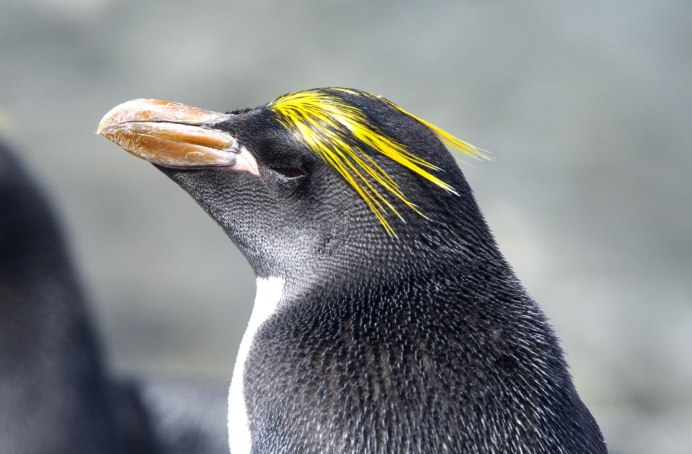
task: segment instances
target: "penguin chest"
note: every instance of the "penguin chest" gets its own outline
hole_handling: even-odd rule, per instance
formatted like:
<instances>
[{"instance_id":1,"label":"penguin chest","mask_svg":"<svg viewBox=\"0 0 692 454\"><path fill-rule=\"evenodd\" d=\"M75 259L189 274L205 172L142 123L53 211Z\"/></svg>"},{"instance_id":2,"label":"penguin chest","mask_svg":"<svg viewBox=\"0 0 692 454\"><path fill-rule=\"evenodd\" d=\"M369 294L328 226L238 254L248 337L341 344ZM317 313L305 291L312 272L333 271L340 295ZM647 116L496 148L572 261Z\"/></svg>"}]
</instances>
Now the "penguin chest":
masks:
<instances>
[{"instance_id":1,"label":"penguin chest","mask_svg":"<svg viewBox=\"0 0 692 454\"><path fill-rule=\"evenodd\" d=\"M232 454L248 453L252 451L252 440L250 430L250 414L246 404L247 400L245 383L244 379L249 352L256 334L263 323L273 315L283 294L284 281L280 278L257 278L257 291L252 313L245 333L243 337L238 351L229 392L228 409L228 422L229 442Z\"/></svg>"},{"instance_id":2,"label":"penguin chest","mask_svg":"<svg viewBox=\"0 0 692 454\"><path fill-rule=\"evenodd\" d=\"M253 452L423 452L432 445L429 440L445 438L448 434L438 434L437 421L447 416L445 407L437 406L434 401L449 402L452 397L439 395L427 389L434 373L427 351L413 333L401 332L401 326L391 330L391 314L379 315L370 310L364 314L348 302L305 301L300 307L282 308L281 315L266 321L255 334L244 371L244 388L250 423ZM439 413L430 413L432 407L438 407Z\"/></svg>"}]
</instances>

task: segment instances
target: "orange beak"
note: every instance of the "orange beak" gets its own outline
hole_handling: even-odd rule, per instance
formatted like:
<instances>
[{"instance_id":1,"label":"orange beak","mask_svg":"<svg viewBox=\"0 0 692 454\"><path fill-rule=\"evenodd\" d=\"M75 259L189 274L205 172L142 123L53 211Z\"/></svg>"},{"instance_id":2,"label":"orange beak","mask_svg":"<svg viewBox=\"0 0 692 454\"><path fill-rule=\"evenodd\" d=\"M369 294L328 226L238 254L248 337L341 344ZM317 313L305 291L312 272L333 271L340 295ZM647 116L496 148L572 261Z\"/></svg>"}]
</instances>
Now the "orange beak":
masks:
<instances>
[{"instance_id":1,"label":"orange beak","mask_svg":"<svg viewBox=\"0 0 692 454\"><path fill-rule=\"evenodd\" d=\"M110 140L132 154L160 166L178 168L225 167L235 171L244 171L259 176L257 163L253 155L229 133L213 128L216 124L226 121L234 115L215 112L167 101L148 99L136 99L116 106L104 116L98 126L97 133Z\"/></svg>"}]
</instances>

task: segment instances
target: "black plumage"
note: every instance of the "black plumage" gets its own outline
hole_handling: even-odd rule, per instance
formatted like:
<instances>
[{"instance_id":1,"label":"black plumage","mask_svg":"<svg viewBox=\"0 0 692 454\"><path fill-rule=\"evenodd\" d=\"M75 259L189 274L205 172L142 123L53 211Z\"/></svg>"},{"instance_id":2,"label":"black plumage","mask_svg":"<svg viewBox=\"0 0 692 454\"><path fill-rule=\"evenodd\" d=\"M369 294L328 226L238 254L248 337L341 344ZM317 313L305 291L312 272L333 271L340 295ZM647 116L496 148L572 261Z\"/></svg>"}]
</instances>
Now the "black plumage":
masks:
<instances>
[{"instance_id":1,"label":"black plumage","mask_svg":"<svg viewBox=\"0 0 692 454\"><path fill-rule=\"evenodd\" d=\"M159 168L198 201L243 252L260 278L280 278L283 283L279 304L252 335L251 347L244 363L243 384L252 448L254 453L313 452L598 453L607 451L599 428L575 390L556 337L538 306L528 295L501 254L460 169L431 126L381 98L354 90L322 89L303 93L327 96L340 104L334 115L324 103L308 101L296 118L315 108L321 116L315 124L306 124L307 129L291 128L274 103L215 117L208 121L186 122L184 117L160 115L155 121L199 126L200 131L220 131L232 138L226 159L203 164L180 161L173 165L121 140L125 125L140 121L136 106L146 111L149 101L133 101L125 118L110 114L102 120L101 132L133 153L159 164ZM315 152L314 140L343 154L354 152L392 178L420 214L384 186L381 192L394 209L383 209L394 233L384 229L363 197L329 161ZM434 184L359 138L357 127L348 126L346 108L358 113L373 132L402 144L409 152L442 170L430 170L455 190ZM234 157L249 153L256 163L236 172ZM359 184L377 186L377 178L367 174ZM146 133L156 135L157 124Z\"/></svg>"}]
</instances>

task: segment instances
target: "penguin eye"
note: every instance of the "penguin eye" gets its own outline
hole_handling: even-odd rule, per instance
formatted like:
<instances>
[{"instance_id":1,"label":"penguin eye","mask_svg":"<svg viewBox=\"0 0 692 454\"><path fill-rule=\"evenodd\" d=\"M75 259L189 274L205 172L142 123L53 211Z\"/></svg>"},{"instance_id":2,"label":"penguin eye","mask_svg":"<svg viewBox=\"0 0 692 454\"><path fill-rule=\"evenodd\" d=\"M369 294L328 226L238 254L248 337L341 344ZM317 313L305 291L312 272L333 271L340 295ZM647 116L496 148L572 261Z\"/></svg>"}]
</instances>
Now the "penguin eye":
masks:
<instances>
[{"instance_id":1,"label":"penguin eye","mask_svg":"<svg viewBox=\"0 0 692 454\"><path fill-rule=\"evenodd\" d=\"M281 175L287 179L292 180L300 178L305 176L306 174L301 168L295 167L272 167L272 171L273 170Z\"/></svg>"}]
</instances>

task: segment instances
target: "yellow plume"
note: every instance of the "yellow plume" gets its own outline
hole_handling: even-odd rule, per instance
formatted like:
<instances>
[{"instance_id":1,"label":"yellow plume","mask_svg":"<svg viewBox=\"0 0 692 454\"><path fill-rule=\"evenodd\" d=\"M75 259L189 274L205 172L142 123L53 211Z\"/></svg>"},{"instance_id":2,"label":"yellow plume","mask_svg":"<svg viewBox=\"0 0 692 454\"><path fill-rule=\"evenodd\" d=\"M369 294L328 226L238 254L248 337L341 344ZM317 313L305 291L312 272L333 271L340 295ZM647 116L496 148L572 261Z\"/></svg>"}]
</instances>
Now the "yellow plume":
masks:
<instances>
[{"instance_id":1,"label":"yellow plume","mask_svg":"<svg viewBox=\"0 0 692 454\"><path fill-rule=\"evenodd\" d=\"M400 112L413 118L433 131L447 145L473 157L487 157L482 151L472 145L457 138L445 131L411 114L385 98L352 89L331 88L309 90L284 95L268 105L280 123L332 167L352 186L390 235L397 236L386 216L388 210L403 220L402 216L382 192L383 190L394 196L419 215L426 217L416 205L407 199L397 182L372 159L364 148L369 147L434 184L449 192L457 194L453 187L430 172L442 170L435 165L416 155L403 144L384 133L370 122L365 112L335 94L340 91L353 95L378 99Z\"/></svg>"}]
</instances>

